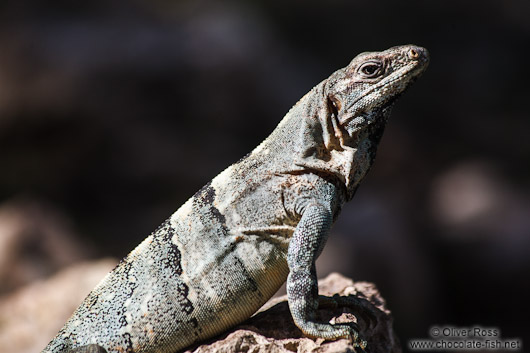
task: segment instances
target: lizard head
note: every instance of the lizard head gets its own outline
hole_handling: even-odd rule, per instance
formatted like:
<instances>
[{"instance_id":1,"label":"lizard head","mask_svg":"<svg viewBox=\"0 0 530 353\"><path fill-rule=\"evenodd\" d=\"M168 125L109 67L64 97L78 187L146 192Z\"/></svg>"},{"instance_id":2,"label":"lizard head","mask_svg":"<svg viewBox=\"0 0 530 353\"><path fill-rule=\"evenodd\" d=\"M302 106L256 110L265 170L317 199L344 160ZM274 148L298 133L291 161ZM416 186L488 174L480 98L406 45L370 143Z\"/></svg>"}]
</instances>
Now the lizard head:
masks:
<instances>
[{"instance_id":1,"label":"lizard head","mask_svg":"<svg viewBox=\"0 0 530 353\"><path fill-rule=\"evenodd\" d=\"M393 102L428 68L429 56L426 49L412 45L406 45L391 48L381 52L368 52L362 53L355 57L347 67L337 71L328 79L325 89L330 107L339 126L343 128L349 137L353 137L361 130L372 124L379 125L386 123ZM342 136L347 140L347 136Z\"/></svg>"},{"instance_id":2,"label":"lizard head","mask_svg":"<svg viewBox=\"0 0 530 353\"><path fill-rule=\"evenodd\" d=\"M347 187L349 197L352 197L355 190L370 168L375 158L376 150L394 102L426 69L429 61L427 49L412 45L391 48L385 51L363 53L354 58L348 66L333 73L330 77L319 84L294 107L287 117L305 117L298 120L301 124L299 138L294 141L297 158L294 162L298 167L334 175Z\"/></svg>"}]
</instances>

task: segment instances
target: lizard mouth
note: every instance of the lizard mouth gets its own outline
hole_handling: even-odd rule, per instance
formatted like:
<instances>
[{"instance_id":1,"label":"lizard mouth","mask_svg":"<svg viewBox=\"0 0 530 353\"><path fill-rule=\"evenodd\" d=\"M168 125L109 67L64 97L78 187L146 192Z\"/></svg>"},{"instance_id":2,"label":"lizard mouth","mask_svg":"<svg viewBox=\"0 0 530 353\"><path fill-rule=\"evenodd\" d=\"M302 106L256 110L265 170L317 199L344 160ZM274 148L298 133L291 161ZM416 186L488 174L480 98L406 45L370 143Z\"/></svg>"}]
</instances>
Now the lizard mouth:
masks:
<instances>
[{"instance_id":1,"label":"lizard mouth","mask_svg":"<svg viewBox=\"0 0 530 353\"><path fill-rule=\"evenodd\" d=\"M378 105L384 108L392 105L412 83L416 81L419 76L424 72L428 65L429 60L427 54L423 54L419 60L414 60L390 74L390 75L366 89L358 98L350 102L344 109L347 114L340 119L340 125L346 124L364 112Z\"/></svg>"}]
</instances>

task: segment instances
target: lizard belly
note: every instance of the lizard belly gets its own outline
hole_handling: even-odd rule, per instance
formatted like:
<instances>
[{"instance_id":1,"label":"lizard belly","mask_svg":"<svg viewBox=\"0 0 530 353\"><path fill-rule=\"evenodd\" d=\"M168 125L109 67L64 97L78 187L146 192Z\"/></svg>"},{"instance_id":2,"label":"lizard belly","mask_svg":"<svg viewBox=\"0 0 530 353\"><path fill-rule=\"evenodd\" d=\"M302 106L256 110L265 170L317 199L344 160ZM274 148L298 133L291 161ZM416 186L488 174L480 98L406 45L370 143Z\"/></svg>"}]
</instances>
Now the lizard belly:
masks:
<instances>
[{"instance_id":1,"label":"lizard belly","mask_svg":"<svg viewBox=\"0 0 530 353\"><path fill-rule=\"evenodd\" d=\"M295 227L270 226L280 219L275 211L265 212L260 216L248 210L257 208L256 201L263 207L271 207L282 211L280 189L276 190L267 184L259 183L259 189L242 181L238 183L232 172L238 168L231 167L227 169L185 203L171 218L171 225L175 233L170 242L180 250L182 271L180 278L188 287L187 297L193 305L193 310L190 315L197 323L197 328L193 332L197 340L211 337L248 318L262 306L278 289L287 280L288 268L286 258L289 239ZM227 189L225 183L218 180L230 180L231 188Z\"/></svg>"},{"instance_id":2,"label":"lizard belly","mask_svg":"<svg viewBox=\"0 0 530 353\"><path fill-rule=\"evenodd\" d=\"M182 254L181 264L183 269L180 279L189 287L188 298L194 307L190 315L198 323L194 331L196 341L214 336L247 319L263 305L278 289L285 282L288 272L288 268L286 260L287 242L271 242L271 238L258 234L229 233L221 237L207 237L199 243L203 251L189 251L190 247L195 248L197 244L184 244L177 235L174 239Z\"/></svg>"}]
</instances>

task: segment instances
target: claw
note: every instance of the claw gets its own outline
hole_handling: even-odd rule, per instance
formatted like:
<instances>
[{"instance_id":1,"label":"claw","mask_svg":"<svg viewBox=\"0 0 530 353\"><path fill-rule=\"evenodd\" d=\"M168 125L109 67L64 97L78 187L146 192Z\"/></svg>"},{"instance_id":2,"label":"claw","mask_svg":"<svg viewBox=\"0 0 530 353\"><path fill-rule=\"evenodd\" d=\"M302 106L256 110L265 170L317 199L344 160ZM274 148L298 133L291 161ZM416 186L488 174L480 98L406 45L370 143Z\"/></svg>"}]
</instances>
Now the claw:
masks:
<instances>
[{"instance_id":1,"label":"claw","mask_svg":"<svg viewBox=\"0 0 530 353\"><path fill-rule=\"evenodd\" d=\"M367 341L362 339L361 339L359 343L357 343L358 347L362 349L364 351L366 349L367 345Z\"/></svg>"},{"instance_id":2,"label":"claw","mask_svg":"<svg viewBox=\"0 0 530 353\"><path fill-rule=\"evenodd\" d=\"M376 310L372 304L364 299L361 299L352 295L344 296L340 296L336 293L333 297L338 306L343 306L352 308L355 311L359 313L367 324L368 328L374 328L377 324L377 319Z\"/></svg>"},{"instance_id":3,"label":"claw","mask_svg":"<svg viewBox=\"0 0 530 353\"><path fill-rule=\"evenodd\" d=\"M359 338L359 335L357 331L352 329L350 332L350 340L354 346L356 345Z\"/></svg>"},{"instance_id":4,"label":"claw","mask_svg":"<svg viewBox=\"0 0 530 353\"><path fill-rule=\"evenodd\" d=\"M359 335L357 331L356 330L352 330L350 334L350 343L351 341L353 347L358 348L360 348L364 353L367 346L367 341L359 337Z\"/></svg>"}]
</instances>

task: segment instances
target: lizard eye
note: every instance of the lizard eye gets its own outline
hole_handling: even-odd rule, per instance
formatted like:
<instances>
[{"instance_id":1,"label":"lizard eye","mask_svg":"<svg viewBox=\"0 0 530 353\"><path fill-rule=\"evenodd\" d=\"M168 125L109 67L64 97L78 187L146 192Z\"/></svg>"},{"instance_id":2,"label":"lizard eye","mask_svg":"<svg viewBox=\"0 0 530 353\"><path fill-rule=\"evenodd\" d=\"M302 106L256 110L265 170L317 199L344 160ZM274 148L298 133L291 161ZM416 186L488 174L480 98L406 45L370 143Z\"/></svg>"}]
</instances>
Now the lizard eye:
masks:
<instances>
[{"instance_id":1,"label":"lizard eye","mask_svg":"<svg viewBox=\"0 0 530 353\"><path fill-rule=\"evenodd\" d=\"M358 71L362 77L367 78L372 78L376 77L381 74L382 70L382 63L379 61L368 61L360 66L358 70Z\"/></svg>"}]
</instances>

